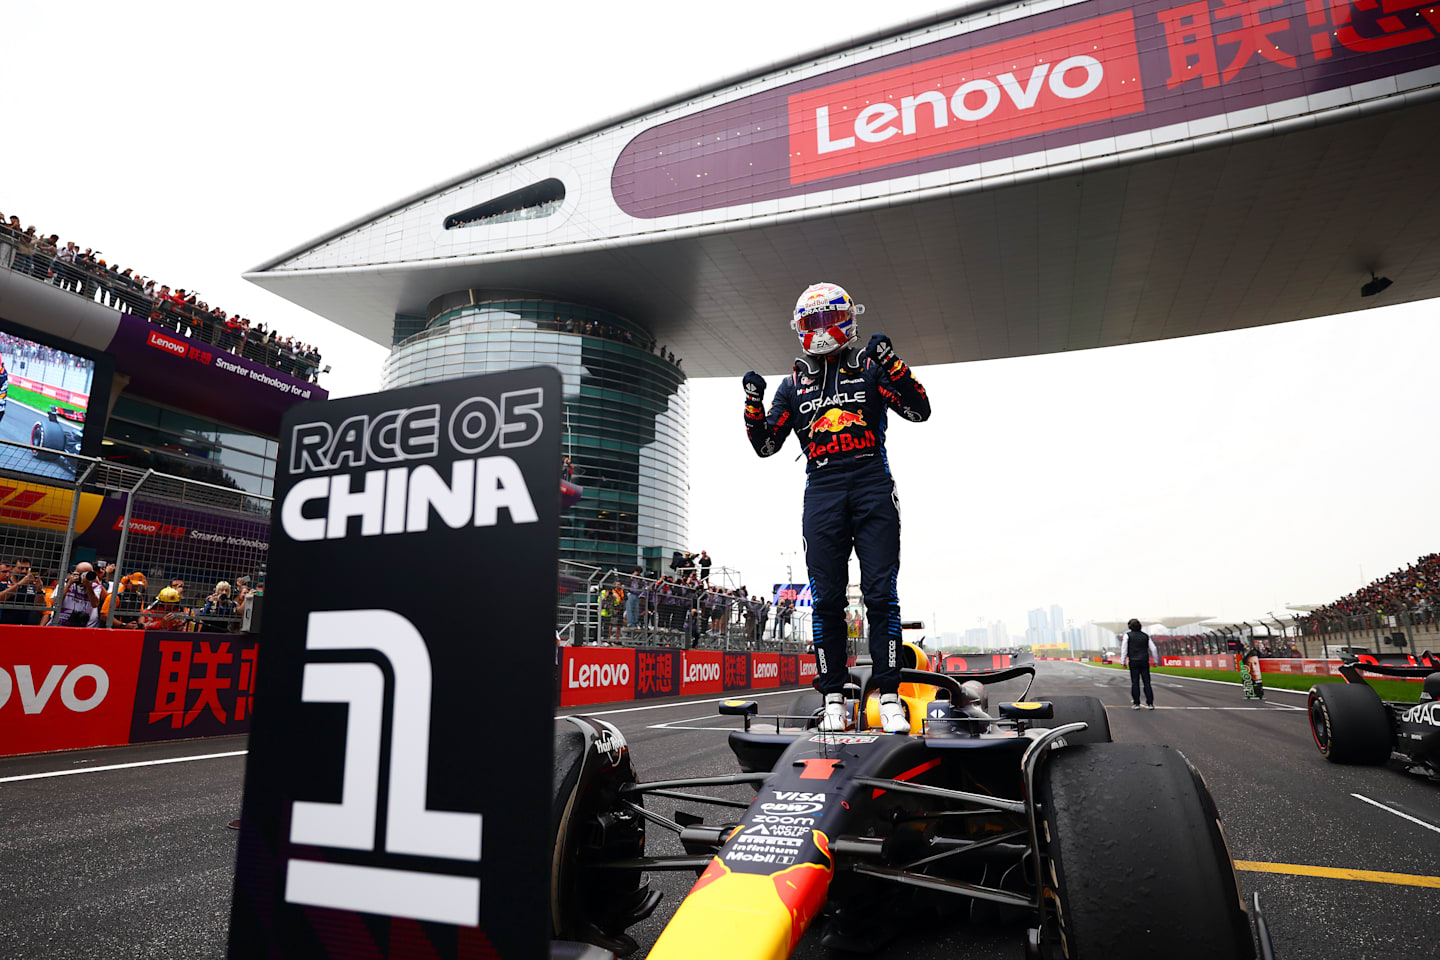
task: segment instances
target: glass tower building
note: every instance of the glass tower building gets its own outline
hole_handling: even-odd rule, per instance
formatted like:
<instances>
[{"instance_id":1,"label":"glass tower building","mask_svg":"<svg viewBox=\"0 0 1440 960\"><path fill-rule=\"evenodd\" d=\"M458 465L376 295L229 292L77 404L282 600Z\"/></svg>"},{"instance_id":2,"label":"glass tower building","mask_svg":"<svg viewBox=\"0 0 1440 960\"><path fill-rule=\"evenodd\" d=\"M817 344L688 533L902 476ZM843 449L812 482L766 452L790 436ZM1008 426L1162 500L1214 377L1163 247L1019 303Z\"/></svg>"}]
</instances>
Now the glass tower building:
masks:
<instances>
[{"instance_id":1,"label":"glass tower building","mask_svg":"<svg viewBox=\"0 0 1440 960\"><path fill-rule=\"evenodd\" d=\"M560 558L605 568L643 565L655 572L667 566L672 552L686 548L688 489L688 389L684 372L657 351L650 333L627 319L588 306L530 298L483 298L477 290L444 295L431 303L422 329L397 341L383 368L385 388L404 387L475 374L543 365L556 366L564 382L564 449L573 466L573 481L585 490L580 501L562 512Z\"/></svg>"}]
</instances>

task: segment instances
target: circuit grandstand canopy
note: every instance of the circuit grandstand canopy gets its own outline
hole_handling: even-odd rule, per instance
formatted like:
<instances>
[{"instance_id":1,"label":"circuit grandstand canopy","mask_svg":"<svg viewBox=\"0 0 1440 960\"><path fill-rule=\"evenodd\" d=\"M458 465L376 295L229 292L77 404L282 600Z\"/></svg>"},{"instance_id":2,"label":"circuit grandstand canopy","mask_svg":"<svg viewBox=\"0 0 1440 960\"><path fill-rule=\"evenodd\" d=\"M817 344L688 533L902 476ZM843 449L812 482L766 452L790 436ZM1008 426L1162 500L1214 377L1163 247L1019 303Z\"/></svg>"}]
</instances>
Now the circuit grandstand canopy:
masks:
<instances>
[{"instance_id":1,"label":"circuit grandstand canopy","mask_svg":"<svg viewBox=\"0 0 1440 960\"><path fill-rule=\"evenodd\" d=\"M442 295L519 292L602 307L643 324L697 376L782 368L796 347L787 322L798 291L818 279L840 282L869 307L863 329L889 332L910 362L942 363L1083 349L1223 331L1440 296L1440 101L1440 7L1401 0L1379 4L1276 2L1254 11L1219 0L1048 0L977 3L776 65L613 118L473 170L357 219L256 266L247 278L383 344L420 327ZM1361 300L1360 287L1373 269L1395 281L1384 293Z\"/></svg>"},{"instance_id":2,"label":"circuit grandstand canopy","mask_svg":"<svg viewBox=\"0 0 1440 960\"><path fill-rule=\"evenodd\" d=\"M1193 624L1201 624L1202 621L1209 619L1212 615L1194 615L1190 616L1172 616L1159 618L1155 622L1162 624L1168 629L1174 629Z\"/></svg>"}]
</instances>

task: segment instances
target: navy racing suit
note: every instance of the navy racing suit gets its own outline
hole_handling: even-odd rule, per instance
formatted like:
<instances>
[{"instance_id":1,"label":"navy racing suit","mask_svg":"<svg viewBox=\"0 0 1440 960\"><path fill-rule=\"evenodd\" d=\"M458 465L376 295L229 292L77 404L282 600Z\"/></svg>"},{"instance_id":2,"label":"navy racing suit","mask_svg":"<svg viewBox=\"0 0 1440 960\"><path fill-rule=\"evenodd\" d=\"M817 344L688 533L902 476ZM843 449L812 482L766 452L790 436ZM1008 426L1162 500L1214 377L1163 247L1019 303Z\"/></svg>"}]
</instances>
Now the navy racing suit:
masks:
<instances>
[{"instance_id":1,"label":"navy racing suit","mask_svg":"<svg viewBox=\"0 0 1440 960\"><path fill-rule=\"evenodd\" d=\"M930 416L929 398L908 367L891 352L884 369L854 342L831 357L797 359L792 374L781 382L767 415L758 400L747 398L745 414L747 436L761 458L778 453L792 429L798 436L808 461L803 520L805 554L813 603L813 638L819 668L815 686L822 693L840 692L848 679L845 611L849 556L853 547L858 557L869 624L869 642L875 686L883 693L896 693L900 679L899 650L902 634L897 589L900 539L899 505L885 452L887 408L916 423Z\"/></svg>"}]
</instances>

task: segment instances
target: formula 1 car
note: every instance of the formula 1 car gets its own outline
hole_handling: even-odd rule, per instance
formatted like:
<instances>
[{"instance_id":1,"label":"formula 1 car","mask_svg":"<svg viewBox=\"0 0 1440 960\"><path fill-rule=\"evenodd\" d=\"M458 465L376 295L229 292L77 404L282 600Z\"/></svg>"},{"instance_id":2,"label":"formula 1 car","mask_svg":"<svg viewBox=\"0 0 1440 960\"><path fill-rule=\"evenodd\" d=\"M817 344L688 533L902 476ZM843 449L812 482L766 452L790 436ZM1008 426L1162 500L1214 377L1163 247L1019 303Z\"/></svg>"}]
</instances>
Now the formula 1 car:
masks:
<instances>
[{"instance_id":1,"label":"formula 1 car","mask_svg":"<svg viewBox=\"0 0 1440 960\"><path fill-rule=\"evenodd\" d=\"M692 871L699 877L649 952L652 960L789 958L809 931L826 948L864 954L917 930L962 946L968 933L997 924L1010 927L1030 958L1214 960L1255 957L1255 944L1215 805L1201 776L1180 752L1162 745L1112 743L1103 705L1090 696L1027 700L1035 674L1033 662L962 677L933 672L923 651L907 643L900 693L913 727L910 736L881 734L871 668L862 662L852 669L846 692L852 728L842 733L819 732L820 696L801 692L788 715L760 718L756 701L722 701L719 712L744 720L728 739L740 773L640 783L622 732L602 718L578 716L556 720L552 932L556 940L589 942L624 955L638 948L625 929L652 914L661 896L645 879L647 871ZM675 833L682 855L646 855L646 827ZM717 808L714 822L676 809L672 818L655 810L661 797ZM989 686L1024 679L1021 699L989 706ZM753 800L712 795L740 785ZM1262 954L1272 956L1262 922Z\"/></svg>"},{"instance_id":2,"label":"formula 1 car","mask_svg":"<svg viewBox=\"0 0 1440 960\"><path fill-rule=\"evenodd\" d=\"M1309 690L1308 709L1312 732L1317 748L1330 762L1380 766L1394 758L1406 763L1407 771L1440 782L1440 659L1426 651L1414 666L1367 663L1352 655L1345 656L1339 671L1346 682L1317 684ZM1361 672L1400 678L1423 678L1419 703L1384 701L1364 679Z\"/></svg>"}]
</instances>

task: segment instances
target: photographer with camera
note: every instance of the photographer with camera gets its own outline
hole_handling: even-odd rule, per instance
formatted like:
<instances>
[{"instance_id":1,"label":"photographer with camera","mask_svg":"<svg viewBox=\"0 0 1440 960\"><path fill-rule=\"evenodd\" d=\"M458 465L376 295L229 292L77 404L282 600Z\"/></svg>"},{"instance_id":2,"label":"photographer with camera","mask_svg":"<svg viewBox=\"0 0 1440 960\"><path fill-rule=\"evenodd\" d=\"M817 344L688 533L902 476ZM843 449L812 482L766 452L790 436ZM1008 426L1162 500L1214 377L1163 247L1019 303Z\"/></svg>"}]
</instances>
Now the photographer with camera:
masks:
<instances>
[{"instance_id":1,"label":"photographer with camera","mask_svg":"<svg viewBox=\"0 0 1440 960\"><path fill-rule=\"evenodd\" d=\"M26 557L16 558L12 569L9 564L0 564L0 606L0 618L0 625L38 625L41 621L44 592L43 579L32 570L31 560Z\"/></svg>"},{"instance_id":2,"label":"photographer with camera","mask_svg":"<svg viewBox=\"0 0 1440 960\"><path fill-rule=\"evenodd\" d=\"M93 627L98 625L100 608L108 594L108 589L89 562L76 563L74 570L57 589L58 598L48 616L48 624L52 626L73 627Z\"/></svg>"}]
</instances>

